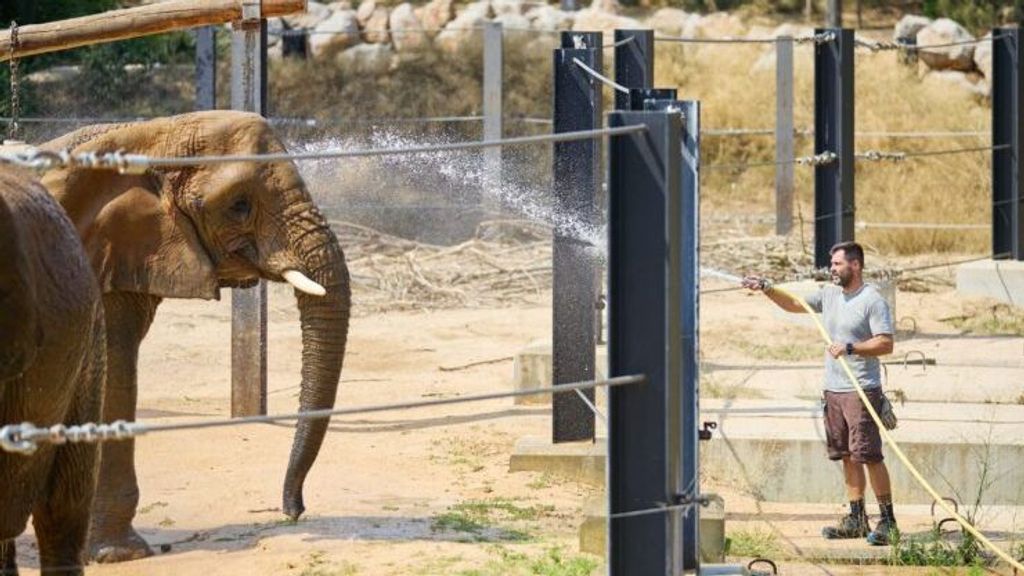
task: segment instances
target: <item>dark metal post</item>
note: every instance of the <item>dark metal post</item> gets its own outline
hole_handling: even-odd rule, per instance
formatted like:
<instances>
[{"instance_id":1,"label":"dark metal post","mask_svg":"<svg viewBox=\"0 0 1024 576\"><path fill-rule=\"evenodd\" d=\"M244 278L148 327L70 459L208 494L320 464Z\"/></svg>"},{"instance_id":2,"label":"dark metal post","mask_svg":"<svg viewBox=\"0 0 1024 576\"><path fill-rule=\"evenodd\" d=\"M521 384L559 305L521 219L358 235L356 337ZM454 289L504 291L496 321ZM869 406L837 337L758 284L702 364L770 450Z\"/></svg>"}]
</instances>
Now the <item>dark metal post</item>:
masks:
<instances>
[{"instance_id":1,"label":"dark metal post","mask_svg":"<svg viewBox=\"0 0 1024 576\"><path fill-rule=\"evenodd\" d=\"M815 44L815 155L830 151L838 156L834 162L815 167L815 267L828 267L830 262L829 250L837 242L854 240L854 168L854 35L851 29L817 29L815 33L833 32L835 40Z\"/></svg>"},{"instance_id":2,"label":"dark metal post","mask_svg":"<svg viewBox=\"0 0 1024 576\"><path fill-rule=\"evenodd\" d=\"M1009 148L994 150L992 160L993 181L992 232L992 250L994 259L1024 260L1024 236L1020 227L1024 219L1024 180L1021 176L1022 163L1022 137L1024 133L1024 75L1021 71L1024 48L1020 28L998 28L993 31L993 38L1003 37L992 41L992 141L995 146L1009 145Z\"/></svg>"},{"instance_id":3,"label":"dark metal post","mask_svg":"<svg viewBox=\"0 0 1024 576\"><path fill-rule=\"evenodd\" d=\"M596 303L595 265L586 243L565 225L569 220L587 227L595 222L595 193L600 181L600 139L555 143L554 150L554 184L557 212L565 217L557 219L553 242L553 383L558 384L593 379L595 372L596 344L594 318ZM598 72L602 71L601 33L564 32L562 36L562 48L554 50L554 132L595 129L601 126L602 95L601 85L574 62L574 57ZM559 393L553 399L553 442L593 440L595 432L595 418L589 407L574 393ZM593 390L583 393L593 402Z\"/></svg>"},{"instance_id":4,"label":"dark metal post","mask_svg":"<svg viewBox=\"0 0 1024 576\"><path fill-rule=\"evenodd\" d=\"M609 220L609 250L610 312L609 347L610 375L645 374L645 384L609 390L609 548L608 552L609 574L616 576L640 574L666 576L680 574L686 557L680 511L615 518L618 513L659 508L686 498L683 463L685 428L682 420L684 345L684 229L696 216L684 214L682 167L683 118L678 111L614 111L608 119L611 126L646 125L647 133L610 139Z\"/></svg>"},{"instance_id":5,"label":"dark metal post","mask_svg":"<svg viewBox=\"0 0 1024 576\"><path fill-rule=\"evenodd\" d=\"M841 0L827 0L827 7L826 28L840 28L843 26L842 19L843 4Z\"/></svg>"},{"instance_id":6,"label":"dark metal post","mask_svg":"<svg viewBox=\"0 0 1024 576\"><path fill-rule=\"evenodd\" d=\"M616 29L614 33L615 49L615 82L627 88L653 88L654 58L654 30L622 30ZM615 110L630 110L630 94L615 91Z\"/></svg>"},{"instance_id":7,"label":"dark metal post","mask_svg":"<svg viewBox=\"0 0 1024 576\"><path fill-rule=\"evenodd\" d=\"M216 65L217 61L216 46L216 27L208 26L195 30L196 51L195 58L196 71L195 75L196 91L195 110L211 110L216 109Z\"/></svg>"},{"instance_id":8,"label":"dark metal post","mask_svg":"<svg viewBox=\"0 0 1024 576\"><path fill-rule=\"evenodd\" d=\"M261 279L253 289L232 289L232 417L266 414L267 402L267 297L266 282ZM260 17L260 0L246 0L243 4L243 19L232 24L232 68L231 109L265 114L266 94L266 21Z\"/></svg>"},{"instance_id":9,"label":"dark metal post","mask_svg":"<svg viewBox=\"0 0 1024 576\"><path fill-rule=\"evenodd\" d=\"M306 59L309 51L308 47L309 33L309 29L288 29L281 32L282 54L283 58L291 58Z\"/></svg>"}]
</instances>

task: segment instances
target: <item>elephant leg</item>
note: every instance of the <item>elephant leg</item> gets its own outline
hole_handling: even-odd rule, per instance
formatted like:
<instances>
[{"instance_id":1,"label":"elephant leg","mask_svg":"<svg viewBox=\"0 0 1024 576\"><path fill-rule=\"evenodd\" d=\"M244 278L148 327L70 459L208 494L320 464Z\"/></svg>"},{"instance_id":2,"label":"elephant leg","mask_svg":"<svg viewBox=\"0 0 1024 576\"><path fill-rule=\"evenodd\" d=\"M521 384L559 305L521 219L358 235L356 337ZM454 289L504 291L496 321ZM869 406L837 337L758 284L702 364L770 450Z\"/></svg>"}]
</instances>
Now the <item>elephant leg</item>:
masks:
<instances>
[{"instance_id":1,"label":"elephant leg","mask_svg":"<svg viewBox=\"0 0 1024 576\"><path fill-rule=\"evenodd\" d=\"M7 576L17 576L18 574L16 559L15 541L12 539L0 541L0 575Z\"/></svg>"},{"instance_id":2,"label":"elephant leg","mask_svg":"<svg viewBox=\"0 0 1024 576\"><path fill-rule=\"evenodd\" d=\"M90 472L96 461L99 448L95 445L75 444L60 447L56 455L47 497L33 509L33 521L39 546L41 571L43 575L77 576L83 574L84 554L90 519L90 510L96 479L95 475Z\"/></svg>"},{"instance_id":3,"label":"elephant leg","mask_svg":"<svg viewBox=\"0 0 1024 576\"><path fill-rule=\"evenodd\" d=\"M99 562L121 562L151 556L154 552L132 526L139 499L139 492L134 463L135 440L104 443L101 447L100 469L90 533L89 551L92 558ZM135 421L137 394L137 367L139 347L152 321L160 298L133 293L109 293L104 295L107 331L107 376L102 421L109 422L120 419Z\"/></svg>"}]
</instances>

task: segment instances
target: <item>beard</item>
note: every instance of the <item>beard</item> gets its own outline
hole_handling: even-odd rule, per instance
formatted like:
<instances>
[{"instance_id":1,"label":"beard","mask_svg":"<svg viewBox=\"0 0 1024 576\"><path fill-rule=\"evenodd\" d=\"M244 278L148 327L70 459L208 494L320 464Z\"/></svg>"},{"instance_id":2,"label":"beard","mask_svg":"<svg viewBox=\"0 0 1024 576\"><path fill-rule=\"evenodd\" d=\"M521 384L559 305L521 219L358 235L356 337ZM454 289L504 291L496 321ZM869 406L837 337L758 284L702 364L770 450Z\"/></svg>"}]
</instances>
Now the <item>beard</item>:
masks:
<instances>
[{"instance_id":1,"label":"beard","mask_svg":"<svg viewBox=\"0 0 1024 576\"><path fill-rule=\"evenodd\" d=\"M851 282L853 276L851 271L847 271L845 274L841 272L834 273L830 276L833 284L844 288L848 287Z\"/></svg>"}]
</instances>

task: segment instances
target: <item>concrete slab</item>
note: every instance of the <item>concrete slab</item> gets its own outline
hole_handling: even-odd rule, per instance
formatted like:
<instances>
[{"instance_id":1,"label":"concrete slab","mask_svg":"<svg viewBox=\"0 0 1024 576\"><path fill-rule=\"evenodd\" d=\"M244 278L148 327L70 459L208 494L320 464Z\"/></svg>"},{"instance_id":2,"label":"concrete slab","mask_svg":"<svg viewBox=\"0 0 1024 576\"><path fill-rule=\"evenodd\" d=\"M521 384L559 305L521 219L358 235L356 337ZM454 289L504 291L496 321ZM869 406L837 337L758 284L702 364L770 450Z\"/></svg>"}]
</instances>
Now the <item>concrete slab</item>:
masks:
<instances>
[{"instance_id":1,"label":"concrete slab","mask_svg":"<svg viewBox=\"0 0 1024 576\"><path fill-rule=\"evenodd\" d=\"M985 260L967 263L958 266L956 274L956 286L959 293L965 295L990 297L1017 306L1024 306L1024 262L1012 260Z\"/></svg>"},{"instance_id":2,"label":"concrete slab","mask_svg":"<svg viewBox=\"0 0 1024 576\"><path fill-rule=\"evenodd\" d=\"M553 444L550 437L546 438L527 436L517 440L510 461L509 468L510 472L523 471L535 471L546 472L595 485L605 485L605 463L607 451L606 438L599 438L594 442L576 442Z\"/></svg>"},{"instance_id":3,"label":"concrete slab","mask_svg":"<svg viewBox=\"0 0 1024 576\"><path fill-rule=\"evenodd\" d=\"M515 390L531 390L552 386L552 344L549 339L533 341L514 355L513 364L513 385ZM596 378L600 379L604 377L607 372L607 346L601 345L596 348ZM517 397L514 403L522 405L550 405L552 401L550 394Z\"/></svg>"},{"instance_id":4,"label":"concrete slab","mask_svg":"<svg viewBox=\"0 0 1024 576\"><path fill-rule=\"evenodd\" d=\"M710 500L708 505L700 509L699 525L701 558L701 562L725 562L725 507L724 500L716 494L705 494ZM604 493L588 501L584 507L585 519L580 528L580 551L590 553L605 558L607 551L607 532L608 528L607 507L607 498Z\"/></svg>"},{"instance_id":5,"label":"concrete slab","mask_svg":"<svg viewBox=\"0 0 1024 576\"><path fill-rule=\"evenodd\" d=\"M711 440L701 444L700 462L702 479L711 487L727 486L753 495L762 501L834 503L841 500L844 490L840 465L827 460L819 402L792 400L702 400L701 407L701 421L712 420L719 425ZM910 403L896 407L901 426L892 434L910 460L941 494L952 496L963 502L974 501L980 493L986 504L1024 505L1024 471L1017 464L1024 461L1024 405L1007 405ZM606 445L602 438L596 443L551 444L549 439L523 438L518 442L510 462L510 470L548 471L600 486L604 481ZM902 463L885 447L894 492L902 503L931 504L931 498Z\"/></svg>"}]
</instances>

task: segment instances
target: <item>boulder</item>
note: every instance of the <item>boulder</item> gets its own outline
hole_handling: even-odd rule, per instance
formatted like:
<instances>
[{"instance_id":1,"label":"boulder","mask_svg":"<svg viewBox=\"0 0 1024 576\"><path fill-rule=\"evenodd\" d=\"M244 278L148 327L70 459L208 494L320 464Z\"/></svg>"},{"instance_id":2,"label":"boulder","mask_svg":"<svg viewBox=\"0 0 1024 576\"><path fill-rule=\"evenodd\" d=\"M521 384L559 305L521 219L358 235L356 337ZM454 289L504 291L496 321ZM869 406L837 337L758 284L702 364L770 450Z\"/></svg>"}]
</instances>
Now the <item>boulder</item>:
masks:
<instances>
[{"instance_id":1,"label":"boulder","mask_svg":"<svg viewBox=\"0 0 1024 576\"><path fill-rule=\"evenodd\" d=\"M603 42L609 42L614 40L614 29L634 29L643 28L640 22L632 18L620 16L616 14L599 9L587 8L576 13L573 25L573 31L594 32L603 32Z\"/></svg>"},{"instance_id":2,"label":"boulder","mask_svg":"<svg viewBox=\"0 0 1024 576\"><path fill-rule=\"evenodd\" d=\"M571 30L574 20L573 13L563 11L551 5L542 5L531 9L525 14L529 20L533 29L541 31L564 30Z\"/></svg>"},{"instance_id":3,"label":"boulder","mask_svg":"<svg viewBox=\"0 0 1024 576\"><path fill-rule=\"evenodd\" d=\"M491 8L489 2L477 2L468 6L444 27L434 40L435 46L450 53L457 53L464 45L482 37L478 30L489 20Z\"/></svg>"},{"instance_id":4,"label":"boulder","mask_svg":"<svg viewBox=\"0 0 1024 576\"><path fill-rule=\"evenodd\" d=\"M960 44L962 45L931 48L924 48L917 51L919 59L927 65L931 70L947 70L970 71L975 67L973 56L975 44ZM974 39L970 33L956 22L946 18L942 18L930 23L919 31L916 38L917 45L922 47L969 41Z\"/></svg>"},{"instance_id":5,"label":"boulder","mask_svg":"<svg viewBox=\"0 0 1024 576\"><path fill-rule=\"evenodd\" d=\"M454 17L454 9L452 0L434 0L417 9L415 13L430 36L434 36L450 22Z\"/></svg>"},{"instance_id":6,"label":"boulder","mask_svg":"<svg viewBox=\"0 0 1024 576\"><path fill-rule=\"evenodd\" d=\"M973 58L976 68L984 77L987 81L991 81L992 71L992 43L991 41L992 35L990 31L975 47Z\"/></svg>"},{"instance_id":7,"label":"boulder","mask_svg":"<svg viewBox=\"0 0 1024 576\"><path fill-rule=\"evenodd\" d=\"M309 38L309 46L311 54L315 59L327 54L343 50L360 42L360 34L355 11L350 10L336 12L316 26L311 32Z\"/></svg>"},{"instance_id":8,"label":"boulder","mask_svg":"<svg viewBox=\"0 0 1024 576\"><path fill-rule=\"evenodd\" d=\"M342 11L352 10L353 6L351 2L347 0L340 0L327 4L328 9L333 12Z\"/></svg>"},{"instance_id":9,"label":"boulder","mask_svg":"<svg viewBox=\"0 0 1024 576\"><path fill-rule=\"evenodd\" d=\"M932 23L932 19L923 16L915 15L906 15L901 18L894 28L893 37L894 42L903 39L916 39L918 33L924 28Z\"/></svg>"},{"instance_id":10,"label":"boulder","mask_svg":"<svg viewBox=\"0 0 1024 576\"><path fill-rule=\"evenodd\" d=\"M370 76L376 76L384 74L389 71L394 53L391 47L385 44L360 44L340 52L336 57L336 61L345 69L355 74Z\"/></svg>"},{"instance_id":11,"label":"boulder","mask_svg":"<svg viewBox=\"0 0 1024 576\"><path fill-rule=\"evenodd\" d=\"M523 0L491 0L491 6L493 11L496 16L500 16L508 14L523 15L526 10Z\"/></svg>"},{"instance_id":12,"label":"boulder","mask_svg":"<svg viewBox=\"0 0 1024 576\"><path fill-rule=\"evenodd\" d=\"M363 32L362 38L365 42L385 44L390 42L389 25L390 16L388 10L385 6L376 6L373 11L362 26Z\"/></svg>"},{"instance_id":13,"label":"boulder","mask_svg":"<svg viewBox=\"0 0 1024 576\"><path fill-rule=\"evenodd\" d=\"M366 23L372 16L379 6L376 0L363 0L359 5L356 12L357 21L361 27L365 27Z\"/></svg>"},{"instance_id":14,"label":"boulder","mask_svg":"<svg viewBox=\"0 0 1024 576\"><path fill-rule=\"evenodd\" d=\"M497 16L493 21L501 24L505 29L514 31L531 30L531 23L529 19L523 15L510 13Z\"/></svg>"},{"instance_id":15,"label":"boulder","mask_svg":"<svg viewBox=\"0 0 1024 576\"><path fill-rule=\"evenodd\" d=\"M935 70L926 74L921 82L929 89L941 93L947 93L951 86L970 96L984 98L988 96L988 88L980 74L963 72L954 70Z\"/></svg>"},{"instance_id":16,"label":"boulder","mask_svg":"<svg viewBox=\"0 0 1024 576\"><path fill-rule=\"evenodd\" d=\"M814 36L815 32L813 27L799 25L788 23L784 23L771 30L767 37L776 38L783 36L788 36L794 38L806 38ZM753 34L749 34L748 37L754 37ZM757 36L760 38L764 36Z\"/></svg>"},{"instance_id":17,"label":"boulder","mask_svg":"<svg viewBox=\"0 0 1024 576\"><path fill-rule=\"evenodd\" d=\"M683 36L697 38L739 38L745 35L747 28L738 16L724 12L716 12L702 17L692 18L688 21L684 30Z\"/></svg>"},{"instance_id":18,"label":"boulder","mask_svg":"<svg viewBox=\"0 0 1024 576\"><path fill-rule=\"evenodd\" d=\"M276 17L267 19L267 47L272 48L281 43L281 37L284 33L286 26L281 18Z\"/></svg>"},{"instance_id":19,"label":"boulder","mask_svg":"<svg viewBox=\"0 0 1024 576\"><path fill-rule=\"evenodd\" d=\"M293 29L313 29L322 22L326 20L332 15L332 11L325 5L314 0L307 1L307 7L306 12L282 17L286 27Z\"/></svg>"},{"instance_id":20,"label":"boulder","mask_svg":"<svg viewBox=\"0 0 1024 576\"><path fill-rule=\"evenodd\" d=\"M667 36L678 37L682 35L683 28L691 15L681 9L668 7L658 9L647 21L646 25L654 30L658 34Z\"/></svg>"},{"instance_id":21,"label":"boulder","mask_svg":"<svg viewBox=\"0 0 1024 576\"><path fill-rule=\"evenodd\" d=\"M602 11L613 14L618 14L621 8L621 6L617 0L593 0L588 8Z\"/></svg>"},{"instance_id":22,"label":"boulder","mask_svg":"<svg viewBox=\"0 0 1024 576\"><path fill-rule=\"evenodd\" d=\"M428 44L429 39L423 29L423 25L416 16L413 7L410 3L406 2L394 8L390 14L389 23L393 45L397 51L417 50Z\"/></svg>"}]
</instances>

